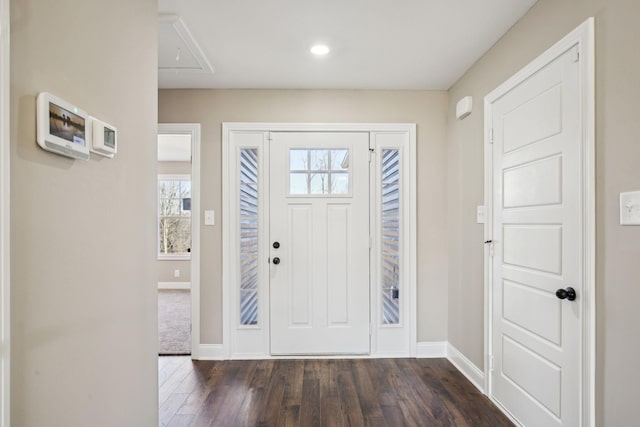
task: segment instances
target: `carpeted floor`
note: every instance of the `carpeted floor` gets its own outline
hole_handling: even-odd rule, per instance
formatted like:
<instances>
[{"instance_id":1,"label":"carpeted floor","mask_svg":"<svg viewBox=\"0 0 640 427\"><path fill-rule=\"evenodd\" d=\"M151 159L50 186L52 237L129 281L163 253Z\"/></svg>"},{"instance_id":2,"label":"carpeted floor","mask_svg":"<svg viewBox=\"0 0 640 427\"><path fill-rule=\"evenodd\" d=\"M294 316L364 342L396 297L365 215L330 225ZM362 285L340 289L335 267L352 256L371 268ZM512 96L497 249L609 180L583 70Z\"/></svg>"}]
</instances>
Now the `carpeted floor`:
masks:
<instances>
[{"instance_id":1,"label":"carpeted floor","mask_svg":"<svg viewBox=\"0 0 640 427\"><path fill-rule=\"evenodd\" d=\"M190 344L191 340L190 325L191 309L190 290L158 290L158 321L159 343L159 355L186 355L190 354Z\"/></svg>"}]
</instances>

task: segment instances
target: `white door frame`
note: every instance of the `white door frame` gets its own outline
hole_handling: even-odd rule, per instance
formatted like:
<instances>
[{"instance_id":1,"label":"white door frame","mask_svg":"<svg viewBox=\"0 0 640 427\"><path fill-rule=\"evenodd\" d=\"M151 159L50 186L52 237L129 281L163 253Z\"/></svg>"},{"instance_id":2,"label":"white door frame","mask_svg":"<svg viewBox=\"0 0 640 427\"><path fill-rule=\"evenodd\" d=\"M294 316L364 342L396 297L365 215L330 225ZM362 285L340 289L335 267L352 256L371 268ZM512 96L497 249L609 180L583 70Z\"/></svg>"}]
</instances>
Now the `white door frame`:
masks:
<instances>
[{"instance_id":1,"label":"white door frame","mask_svg":"<svg viewBox=\"0 0 640 427\"><path fill-rule=\"evenodd\" d=\"M371 136L378 134L405 133L407 138L405 169L407 178L405 205L408 211L405 216L407 225L404 234L407 238L406 244L408 256L404 257L404 267L408 274L404 284L408 291L408 323L409 329L407 350L400 352L378 352L376 338L378 333L372 313L371 355L358 357L412 357L416 355L417 339L417 297L416 284L417 280L416 217L417 196L416 187L416 124L354 123L222 123L223 231L223 336L222 351L211 357L219 359L260 359L279 358L271 355L269 349L269 340L268 313L260 313L262 325L245 328L257 345L249 351L239 350L235 347L238 342L234 320L236 316L234 292L235 273L231 271L235 262L235 246L232 241L233 233L233 217L235 210L231 205L233 199L232 188L235 166L230 166L231 145L230 136L232 132L254 133L256 139L268 137L269 132L369 132ZM261 299L261 307L269 307L268 292L263 289ZM262 188L268 184L268 164L261 173L263 181ZM372 299L372 310L376 309L373 305L375 298L372 293L379 290L371 284ZM263 218L268 216L268 210L261 206ZM371 262L372 276L375 263ZM262 154L268 159L268 151Z\"/></svg>"},{"instance_id":2,"label":"white door frame","mask_svg":"<svg viewBox=\"0 0 640 427\"><path fill-rule=\"evenodd\" d=\"M0 237L0 334L0 427L10 426L10 119L10 65L10 0L0 0Z\"/></svg>"},{"instance_id":3,"label":"white door frame","mask_svg":"<svg viewBox=\"0 0 640 427\"><path fill-rule=\"evenodd\" d=\"M596 296L595 287L595 99L594 48L594 18L589 19L485 97L484 104L484 172L484 183L486 218L484 229L485 242L493 239L493 188L492 125L493 121L492 104L519 84L551 62L575 45L579 45L581 86L581 109L583 121L582 141L583 149L583 190L584 242L583 265L584 289L580 299L582 316L581 381L582 394L581 403L581 417L583 427L595 426L595 300ZM493 352L492 345L492 282L493 278L492 263L490 258L491 244L486 244L484 255L484 305L485 309L484 328L485 334L484 351L485 394L496 403L492 396L490 363Z\"/></svg>"},{"instance_id":4,"label":"white door frame","mask_svg":"<svg viewBox=\"0 0 640 427\"><path fill-rule=\"evenodd\" d=\"M200 355L200 242L200 224L201 220L200 199L200 147L201 143L200 138L200 123L176 123L164 124L158 124L158 134L191 134L191 140L191 210L192 214L191 219L191 285L190 289L191 309L191 358L195 360L199 359Z\"/></svg>"}]
</instances>

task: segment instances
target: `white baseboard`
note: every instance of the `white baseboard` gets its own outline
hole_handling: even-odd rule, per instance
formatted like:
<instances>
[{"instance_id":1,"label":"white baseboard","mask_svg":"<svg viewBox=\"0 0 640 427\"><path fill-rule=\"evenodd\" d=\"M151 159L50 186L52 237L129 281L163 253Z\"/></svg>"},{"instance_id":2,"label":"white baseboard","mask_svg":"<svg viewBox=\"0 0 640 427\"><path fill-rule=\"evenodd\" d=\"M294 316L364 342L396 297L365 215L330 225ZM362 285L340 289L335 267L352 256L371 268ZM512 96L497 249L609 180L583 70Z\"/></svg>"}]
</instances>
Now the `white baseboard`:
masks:
<instances>
[{"instance_id":1,"label":"white baseboard","mask_svg":"<svg viewBox=\"0 0 640 427\"><path fill-rule=\"evenodd\" d=\"M452 345L445 341L440 342L423 342L417 343L416 350L416 358L446 358L477 388L484 394L485 374L458 350ZM197 356L197 360L224 360L229 359L222 344L200 344ZM263 354L234 354L232 359L244 360L261 359L274 359L281 358ZM332 356L327 358L363 358L363 356ZM364 356L364 358L373 358L377 356Z\"/></svg>"},{"instance_id":2,"label":"white baseboard","mask_svg":"<svg viewBox=\"0 0 640 427\"><path fill-rule=\"evenodd\" d=\"M200 344L197 356L197 360L223 360L227 359L224 349L223 344Z\"/></svg>"},{"instance_id":3,"label":"white baseboard","mask_svg":"<svg viewBox=\"0 0 640 427\"><path fill-rule=\"evenodd\" d=\"M412 356L406 351L401 351L397 352L389 351L386 352L382 351L378 351L380 352L373 353L368 356L368 358L376 359L381 358L408 358Z\"/></svg>"},{"instance_id":4,"label":"white baseboard","mask_svg":"<svg viewBox=\"0 0 640 427\"><path fill-rule=\"evenodd\" d=\"M485 393L485 375L482 371L451 344L447 342L447 358L471 383L483 393Z\"/></svg>"},{"instance_id":5,"label":"white baseboard","mask_svg":"<svg viewBox=\"0 0 640 427\"><path fill-rule=\"evenodd\" d=\"M158 282L158 289L161 290L190 290L191 288L191 283L189 282Z\"/></svg>"},{"instance_id":6,"label":"white baseboard","mask_svg":"<svg viewBox=\"0 0 640 427\"><path fill-rule=\"evenodd\" d=\"M418 342L416 346L416 358L443 358L447 357L447 341L442 341L440 342Z\"/></svg>"},{"instance_id":7,"label":"white baseboard","mask_svg":"<svg viewBox=\"0 0 640 427\"><path fill-rule=\"evenodd\" d=\"M230 355L230 360L269 360L274 359L274 357L268 354L260 353L235 353Z\"/></svg>"}]
</instances>

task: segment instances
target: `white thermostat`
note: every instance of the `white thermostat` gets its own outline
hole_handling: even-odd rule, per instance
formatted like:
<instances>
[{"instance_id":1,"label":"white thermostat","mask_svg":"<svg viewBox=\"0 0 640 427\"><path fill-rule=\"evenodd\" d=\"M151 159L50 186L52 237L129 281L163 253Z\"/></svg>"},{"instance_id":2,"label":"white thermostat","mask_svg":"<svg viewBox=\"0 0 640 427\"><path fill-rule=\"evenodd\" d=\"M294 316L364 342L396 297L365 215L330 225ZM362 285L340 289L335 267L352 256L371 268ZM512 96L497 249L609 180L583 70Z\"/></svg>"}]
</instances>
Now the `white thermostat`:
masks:
<instances>
[{"instance_id":1,"label":"white thermostat","mask_svg":"<svg viewBox=\"0 0 640 427\"><path fill-rule=\"evenodd\" d=\"M117 129L113 126L93 117L90 117L92 130L92 134L91 151L106 157L113 158L117 151Z\"/></svg>"},{"instance_id":2,"label":"white thermostat","mask_svg":"<svg viewBox=\"0 0 640 427\"><path fill-rule=\"evenodd\" d=\"M89 148L86 134L89 130L87 113L76 106L47 92L42 92L37 97L37 143L45 150L76 159L89 160Z\"/></svg>"}]
</instances>

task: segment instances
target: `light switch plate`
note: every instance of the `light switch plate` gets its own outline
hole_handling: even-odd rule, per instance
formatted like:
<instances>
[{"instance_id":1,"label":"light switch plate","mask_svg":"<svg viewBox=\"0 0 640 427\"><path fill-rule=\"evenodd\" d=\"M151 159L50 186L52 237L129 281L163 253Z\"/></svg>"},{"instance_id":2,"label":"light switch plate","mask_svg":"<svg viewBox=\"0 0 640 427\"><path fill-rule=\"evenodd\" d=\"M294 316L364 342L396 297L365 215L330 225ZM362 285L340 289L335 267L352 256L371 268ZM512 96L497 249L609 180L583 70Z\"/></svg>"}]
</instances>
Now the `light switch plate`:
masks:
<instances>
[{"instance_id":1,"label":"light switch plate","mask_svg":"<svg viewBox=\"0 0 640 427\"><path fill-rule=\"evenodd\" d=\"M205 210L204 213L204 224L207 225L215 225L215 212L212 210Z\"/></svg>"},{"instance_id":2,"label":"light switch plate","mask_svg":"<svg viewBox=\"0 0 640 427\"><path fill-rule=\"evenodd\" d=\"M485 222L485 206L481 205L483 206L477 206L477 223L482 224L486 223Z\"/></svg>"},{"instance_id":3,"label":"light switch plate","mask_svg":"<svg viewBox=\"0 0 640 427\"><path fill-rule=\"evenodd\" d=\"M634 192L626 192L620 193L620 225L640 225L640 191L636 191Z\"/></svg>"}]
</instances>

